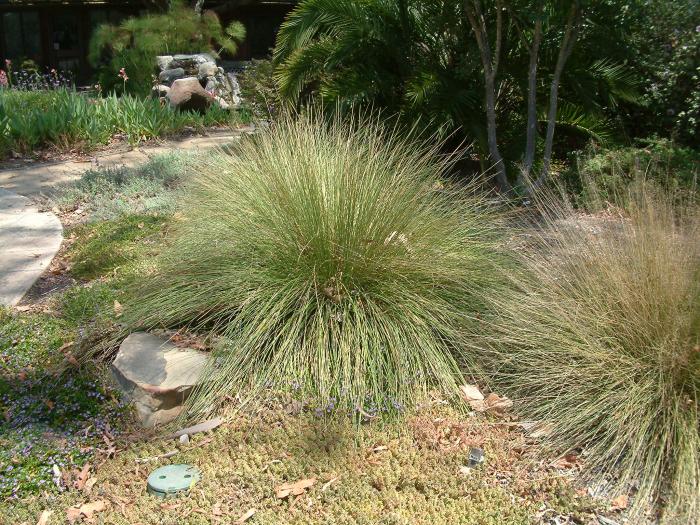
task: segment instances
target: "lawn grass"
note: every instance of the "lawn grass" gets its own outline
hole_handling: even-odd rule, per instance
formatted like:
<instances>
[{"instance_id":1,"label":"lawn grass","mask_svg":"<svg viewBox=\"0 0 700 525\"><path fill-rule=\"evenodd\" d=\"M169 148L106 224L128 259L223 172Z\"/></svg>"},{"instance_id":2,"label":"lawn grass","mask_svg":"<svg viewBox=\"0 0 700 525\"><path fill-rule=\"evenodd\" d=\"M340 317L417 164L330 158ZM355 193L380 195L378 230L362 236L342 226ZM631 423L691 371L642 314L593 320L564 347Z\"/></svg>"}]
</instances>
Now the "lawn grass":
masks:
<instances>
[{"instance_id":1,"label":"lawn grass","mask_svg":"<svg viewBox=\"0 0 700 525\"><path fill-rule=\"evenodd\" d=\"M69 253L69 258L72 263L72 274L81 279L93 279L111 272L118 272L120 267L137 261L150 247L158 244L164 233L164 226L167 221L166 217L159 215L124 215L118 219L79 226L71 230L71 235L75 236L76 241Z\"/></svg>"}]
</instances>

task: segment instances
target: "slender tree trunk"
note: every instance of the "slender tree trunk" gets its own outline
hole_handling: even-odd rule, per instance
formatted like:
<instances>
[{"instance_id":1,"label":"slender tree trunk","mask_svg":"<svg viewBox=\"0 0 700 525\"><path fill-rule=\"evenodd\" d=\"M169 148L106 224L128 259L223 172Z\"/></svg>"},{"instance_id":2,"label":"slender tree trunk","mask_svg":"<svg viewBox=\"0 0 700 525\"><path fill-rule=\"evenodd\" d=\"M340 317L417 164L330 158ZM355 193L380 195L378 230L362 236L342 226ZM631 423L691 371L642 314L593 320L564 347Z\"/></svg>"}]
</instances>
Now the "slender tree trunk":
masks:
<instances>
[{"instance_id":1,"label":"slender tree trunk","mask_svg":"<svg viewBox=\"0 0 700 525\"><path fill-rule=\"evenodd\" d=\"M580 9L579 0L573 2L570 11L565 32L559 52L550 89L549 104L543 161L543 166L541 174L536 183L535 187L538 187L545 183L549 174L557 112L558 98L558 91L562 72L567 61L572 51L575 42L577 38L580 20Z\"/></svg>"},{"instance_id":2,"label":"slender tree trunk","mask_svg":"<svg viewBox=\"0 0 700 525\"><path fill-rule=\"evenodd\" d=\"M196 0L194 4L194 10L196 14L200 16L202 15L204 0Z\"/></svg>"},{"instance_id":3,"label":"slender tree trunk","mask_svg":"<svg viewBox=\"0 0 700 525\"><path fill-rule=\"evenodd\" d=\"M502 16L501 1L497 0L496 5L497 13L496 28L495 54L492 58L491 48L488 38L486 23L481 9L480 0L473 0L465 2L465 12L472 28L479 48L484 71L485 89L485 99L487 122L487 139L491 164L496 169L496 181L500 191L506 193L510 192L512 188L508 180L506 168L498 147L496 115L496 94L495 81L500 59L502 36Z\"/></svg>"},{"instance_id":4,"label":"slender tree trunk","mask_svg":"<svg viewBox=\"0 0 700 525\"><path fill-rule=\"evenodd\" d=\"M536 102L537 80L537 69L539 48L542 36L542 20L538 19L535 23L533 39L529 49L528 93L527 108L526 144L522 171L519 175L518 180L518 185L522 186L527 183L530 177L535 155L537 132L537 111Z\"/></svg>"}]
</instances>

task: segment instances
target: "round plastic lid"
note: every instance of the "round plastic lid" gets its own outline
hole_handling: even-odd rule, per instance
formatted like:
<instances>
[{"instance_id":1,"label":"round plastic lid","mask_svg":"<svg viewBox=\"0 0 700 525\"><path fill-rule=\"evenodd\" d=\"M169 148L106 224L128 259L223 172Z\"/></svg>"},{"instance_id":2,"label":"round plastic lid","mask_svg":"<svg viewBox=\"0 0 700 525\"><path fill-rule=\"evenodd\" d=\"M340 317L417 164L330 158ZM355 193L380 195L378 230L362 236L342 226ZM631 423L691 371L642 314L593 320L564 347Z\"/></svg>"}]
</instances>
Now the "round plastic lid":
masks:
<instances>
[{"instance_id":1,"label":"round plastic lid","mask_svg":"<svg viewBox=\"0 0 700 525\"><path fill-rule=\"evenodd\" d=\"M201 479L201 473L196 467L184 464L172 464L157 469L150 474L147 481L147 489L149 493L157 497L162 498L176 497L185 493L198 481Z\"/></svg>"}]
</instances>

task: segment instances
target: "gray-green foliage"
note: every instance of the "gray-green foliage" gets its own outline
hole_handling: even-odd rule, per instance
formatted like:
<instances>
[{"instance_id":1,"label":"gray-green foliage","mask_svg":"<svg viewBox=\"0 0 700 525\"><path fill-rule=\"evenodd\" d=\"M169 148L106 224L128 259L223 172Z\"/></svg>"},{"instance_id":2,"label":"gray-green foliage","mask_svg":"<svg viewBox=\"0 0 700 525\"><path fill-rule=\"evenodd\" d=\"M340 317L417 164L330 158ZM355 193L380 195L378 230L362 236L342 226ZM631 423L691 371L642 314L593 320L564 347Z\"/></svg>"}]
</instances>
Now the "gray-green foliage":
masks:
<instances>
[{"instance_id":1,"label":"gray-green foliage","mask_svg":"<svg viewBox=\"0 0 700 525\"><path fill-rule=\"evenodd\" d=\"M181 178L191 163L196 162L196 153L173 152L153 157L144 164L133 167L114 167L89 169L77 182L59 188L51 198L51 204L65 211L80 207L88 216L89 220L109 220L116 219L123 215L152 214L170 214L175 209L177 199L181 194L180 184Z\"/></svg>"},{"instance_id":2,"label":"gray-green foliage","mask_svg":"<svg viewBox=\"0 0 700 525\"><path fill-rule=\"evenodd\" d=\"M136 328L185 326L223 337L216 359L193 398L191 415L210 411L228 395L255 393L268 384L281 389L292 385L311 398L345 410L393 410L414 403L433 386L454 393L460 364L474 364L463 352L464 332L479 309L481 292L499 282L498 217L483 201L444 188L442 177L452 161L437 156L438 143L421 143L369 121L323 123L318 116L304 116L282 120L257 136L244 140L232 154L222 154L199 163L197 173L188 180L179 223L175 224L171 244L136 294L138 299L125 306L125 321Z\"/></svg>"}]
</instances>

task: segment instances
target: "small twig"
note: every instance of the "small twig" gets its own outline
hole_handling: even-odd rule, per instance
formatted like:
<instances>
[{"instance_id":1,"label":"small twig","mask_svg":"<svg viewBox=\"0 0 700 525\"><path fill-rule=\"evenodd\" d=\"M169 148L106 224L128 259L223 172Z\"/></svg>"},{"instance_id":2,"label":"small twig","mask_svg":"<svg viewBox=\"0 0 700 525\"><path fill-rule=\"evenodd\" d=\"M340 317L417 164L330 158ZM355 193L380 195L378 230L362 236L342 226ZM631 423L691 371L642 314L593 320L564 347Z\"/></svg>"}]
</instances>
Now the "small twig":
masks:
<instances>
[{"instance_id":1,"label":"small twig","mask_svg":"<svg viewBox=\"0 0 700 525\"><path fill-rule=\"evenodd\" d=\"M162 459L166 459L174 456L179 452L176 450L174 450L161 455L157 456L143 458L139 458L135 459L136 463L144 463L152 461L156 461Z\"/></svg>"}]
</instances>

